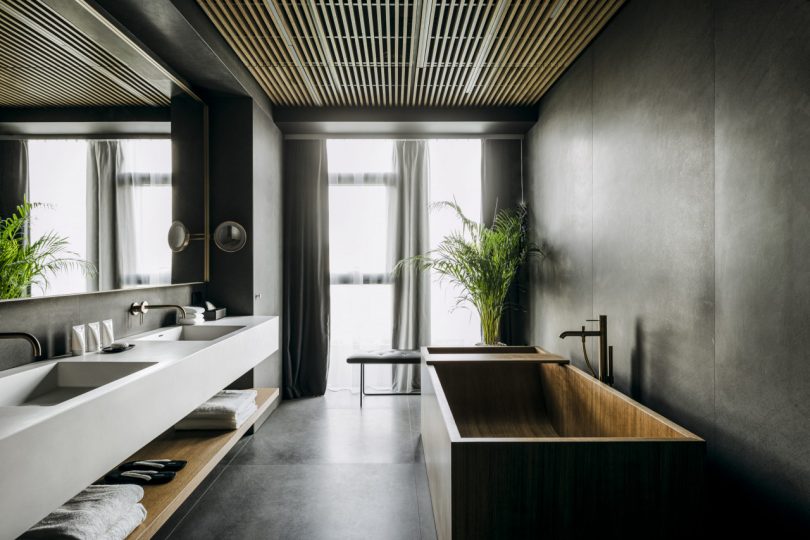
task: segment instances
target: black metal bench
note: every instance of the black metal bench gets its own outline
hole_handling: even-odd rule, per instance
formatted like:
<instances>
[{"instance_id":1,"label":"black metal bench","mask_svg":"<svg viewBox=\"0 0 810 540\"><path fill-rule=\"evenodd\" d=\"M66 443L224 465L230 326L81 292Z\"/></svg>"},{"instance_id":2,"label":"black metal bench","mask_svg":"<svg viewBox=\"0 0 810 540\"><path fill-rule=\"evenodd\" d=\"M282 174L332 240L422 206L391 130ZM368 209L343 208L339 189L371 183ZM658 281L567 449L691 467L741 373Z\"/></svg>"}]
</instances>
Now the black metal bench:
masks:
<instances>
[{"instance_id":1,"label":"black metal bench","mask_svg":"<svg viewBox=\"0 0 810 540\"><path fill-rule=\"evenodd\" d=\"M408 392L370 393L365 392L365 388L364 369L366 364L416 365L419 365L421 361L421 355L419 351L413 350L385 350L383 351L375 351L353 354L347 358L347 363L352 364L360 364L360 407L362 408L363 400L363 396L384 396L407 395L419 395L420 391Z\"/></svg>"}]
</instances>

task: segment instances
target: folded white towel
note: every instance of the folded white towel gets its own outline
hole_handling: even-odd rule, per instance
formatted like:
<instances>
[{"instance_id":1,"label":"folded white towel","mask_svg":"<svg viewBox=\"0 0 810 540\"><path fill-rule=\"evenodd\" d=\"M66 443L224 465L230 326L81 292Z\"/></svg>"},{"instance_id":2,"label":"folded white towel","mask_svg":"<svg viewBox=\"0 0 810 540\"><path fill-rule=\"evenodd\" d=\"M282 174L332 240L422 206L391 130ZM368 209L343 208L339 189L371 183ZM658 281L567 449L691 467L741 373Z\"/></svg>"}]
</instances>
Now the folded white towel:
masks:
<instances>
[{"instance_id":1,"label":"folded white towel","mask_svg":"<svg viewBox=\"0 0 810 540\"><path fill-rule=\"evenodd\" d=\"M188 416L175 425L175 429L182 430L230 430L237 429L246 421L250 418L257 409L257 406L253 402L252 406L241 409L237 414L228 416L214 415L203 415L195 417Z\"/></svg>"},{"instance_id":2,"label":"folded white towel","mask_svg":"<svg viewBox=\"0 0 810 540\"><path fill-rule=\"evenodd\" d=\"M19 538L24 539L66 539L89 540L114 538L107 535L108 531L129 512L143 497L143 487L133 484L123 485L91 485L62 506L47 516Z\"/></svg>"},{"instance_id":3,"label":"folded white towel","mask_svg":"<svg viewBox=\"0 0 810 540\"><path fill-rule=\"evenodd\" d=\"M202 315L204 313L205 309L206 308L194 306L183 306L184 309L189 316L193 314L198 314Z\"/></svg>"},{"instance_id":4,"label":"folded white towel","mask_svg":"<svg viewBox=\"0 0 810 540\"><path fill-rule=\"evenodd\" d=\"M235 413L247 402L254 402L258 394L256 390L249 389L247 390L224 390L219 392L192 412L191 414L212 413Z\"/></svg>"},{"instance_id":5,"label":"folded white towel","mask_svg":"<svg viewBox=\"0 0 810 540\"><path fill-rule=\"evenodd\" d=\"M145 519L148 513L142 504L135 504L120 517L106 532L103 538L108 539L126 539Z\"/></svg>"}]
</instances>

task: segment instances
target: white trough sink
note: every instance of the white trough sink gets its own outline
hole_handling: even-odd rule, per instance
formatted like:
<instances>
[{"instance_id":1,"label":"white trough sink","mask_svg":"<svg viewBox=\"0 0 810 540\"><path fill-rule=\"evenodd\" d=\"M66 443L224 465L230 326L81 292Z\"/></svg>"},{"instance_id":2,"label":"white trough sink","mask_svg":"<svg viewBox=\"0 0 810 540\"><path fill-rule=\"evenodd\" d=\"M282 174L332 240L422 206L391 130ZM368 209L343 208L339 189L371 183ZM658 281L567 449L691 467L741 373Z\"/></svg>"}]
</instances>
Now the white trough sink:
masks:
<instances>
[{"instance_id":1,"label":"white trough sink","mask_svg":"<svg viewBox=\"0 0 810 540\"><path fill-rule=\"evenodd\" d=\"M60 404L83 394L153 365L148 362L104 362L62 361L44 365L0 378L0 406L50 406Z\"/></svg>"},{"instance_id":2,"label":"white trough sink","mask_svg":"<svg viewBox=\"0 0 810 540\"><path fill-rule=\"evenodd\" d=\"M164 328L136 339L136 341L211 341L223 337L236 331L244 328L244 326L237 326L215 325L208 326L204 325L197 326L193 325L187 326L179 326Z\"/></svg>"}]
</instances>

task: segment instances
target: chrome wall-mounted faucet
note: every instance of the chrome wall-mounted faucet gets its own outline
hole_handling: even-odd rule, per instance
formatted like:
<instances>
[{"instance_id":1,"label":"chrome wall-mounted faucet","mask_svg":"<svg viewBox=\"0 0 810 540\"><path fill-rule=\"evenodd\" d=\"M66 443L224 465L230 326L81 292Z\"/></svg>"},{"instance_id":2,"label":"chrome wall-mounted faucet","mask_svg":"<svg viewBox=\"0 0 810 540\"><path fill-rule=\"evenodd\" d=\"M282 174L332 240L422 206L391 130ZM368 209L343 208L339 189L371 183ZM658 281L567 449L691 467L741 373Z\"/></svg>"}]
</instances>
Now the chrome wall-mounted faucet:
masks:
<instances>
[{"instance_id":1,"label":"chrome wall-mounted faucet","mask_svg":"<svg viewBox=\"0 0 810 540\"><path fill-rule=\"evenodd\" d=\"M599 330L595 331L586 331L584 326L581 327L581 331L565 331L560 334L561 339L574 336L582 338L583 347L586 363L591 371L592 375L601 381L611 385L613 384L613 346L608 347L607 338L607 315L600 315L598 321L594 320L588 320L588 322L599 322ZM586 337L599 337L599 356L598 375L594 373L589 362L585 345Z\"/></svg>"},{"instance_id":2,"label":"chrome wall-mounted faucet","mask_svg":"<svg viewBox=\"0 0 810 540\"><path fill-rule=\"evenodd\" d=\"M143 315L147 313L151 309L178 309L184 318L189 315L183 306L171 304L161 305L156 305L150 304L146 301L132 303L129 309L129 313L134 316L139 314L141 317L141 322L143 319Z\"/></svg>"},{"instance_id":3,"label":"chrome wall-mounted faucet","mask_svg":"<svg viewBox=\"0 0 810 540\"><path fill-rule=\"evenodd\" d=\"M42 356L42 350L41 345L37 338L31 334L23 332L10 332L6 333L0 333L0 339L22 339L28 341L32 348L33 355L35 360Z\"/></svg>"}]
</instances>

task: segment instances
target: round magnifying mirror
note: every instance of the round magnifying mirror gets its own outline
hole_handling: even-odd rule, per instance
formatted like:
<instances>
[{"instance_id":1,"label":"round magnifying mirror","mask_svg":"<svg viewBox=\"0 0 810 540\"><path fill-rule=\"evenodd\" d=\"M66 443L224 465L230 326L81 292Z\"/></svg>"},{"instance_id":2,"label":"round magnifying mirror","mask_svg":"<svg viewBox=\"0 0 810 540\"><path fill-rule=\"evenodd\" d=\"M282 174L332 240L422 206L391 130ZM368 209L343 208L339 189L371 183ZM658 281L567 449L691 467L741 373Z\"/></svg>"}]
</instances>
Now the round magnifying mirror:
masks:
<instances>
[{"instance_id":1,"label":"round magnifying mirror","mask_svg":"<svg viewBox=\"0 0 810 540\"><path fill-rule=\"evenodd\" d=\"M216 227L214 234L214 242L217 247L223 251L228 252L237 252L245 246L247 239L247 234L245 228L239 223L232 221L225 221Z\"/></svg>"},{"instance_id":2,"label":"round magnifying mirror","mask_svg":"<svg viewBox=\"0 0 810 540\"><path fill-rule=\"evenodd\" d=\"M191 235L187 227L180 221L174 221L169 228L168 237L168 244L172 252L181 252L188 246L191 239Z\"/></svg>"}]
</instances>

